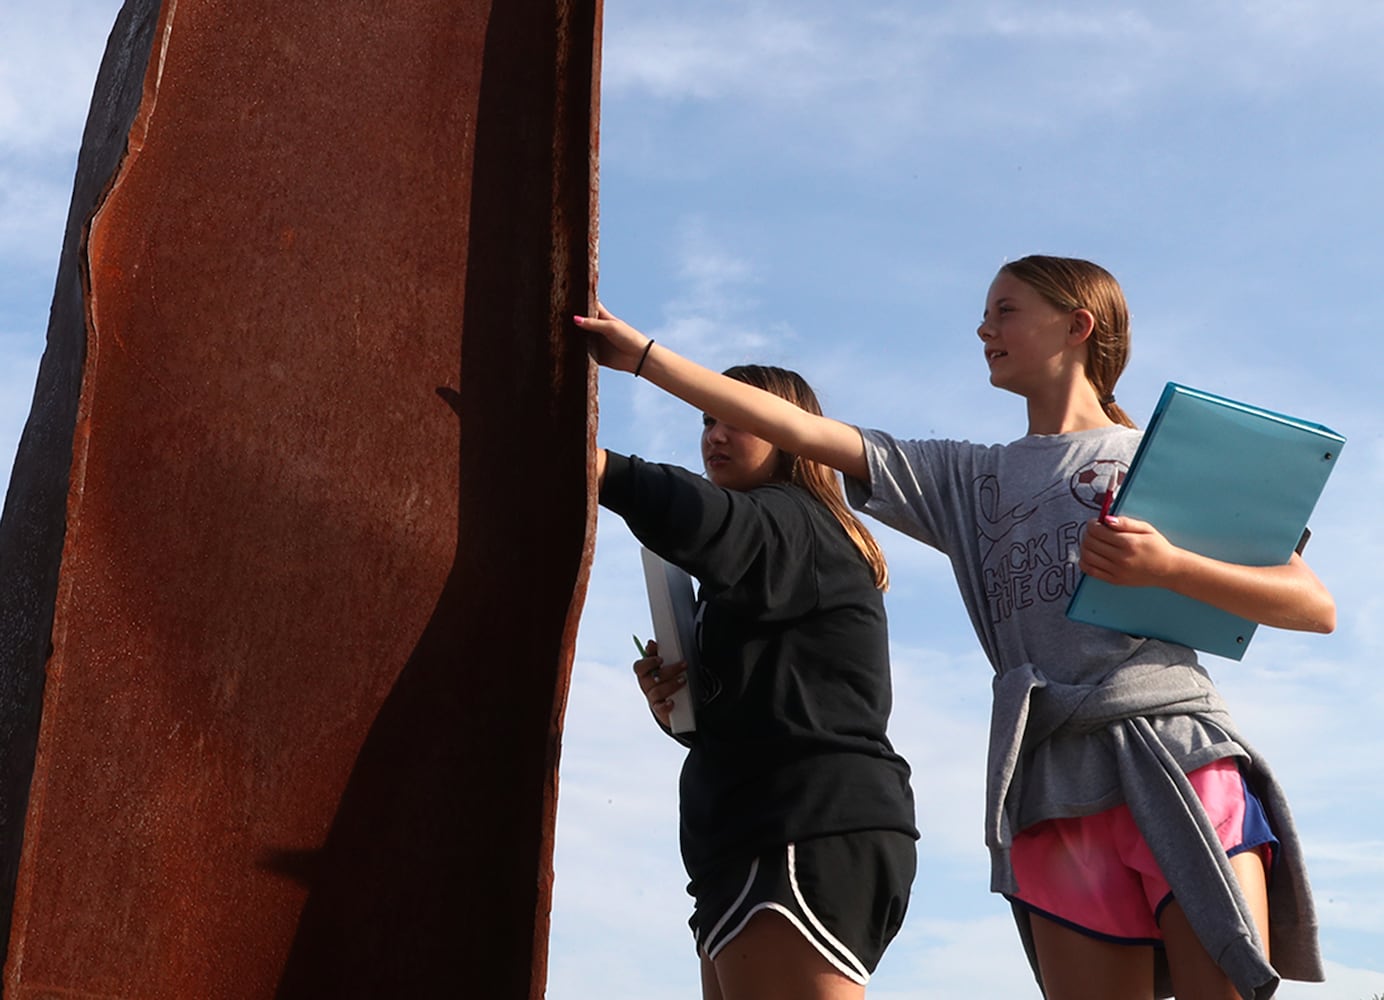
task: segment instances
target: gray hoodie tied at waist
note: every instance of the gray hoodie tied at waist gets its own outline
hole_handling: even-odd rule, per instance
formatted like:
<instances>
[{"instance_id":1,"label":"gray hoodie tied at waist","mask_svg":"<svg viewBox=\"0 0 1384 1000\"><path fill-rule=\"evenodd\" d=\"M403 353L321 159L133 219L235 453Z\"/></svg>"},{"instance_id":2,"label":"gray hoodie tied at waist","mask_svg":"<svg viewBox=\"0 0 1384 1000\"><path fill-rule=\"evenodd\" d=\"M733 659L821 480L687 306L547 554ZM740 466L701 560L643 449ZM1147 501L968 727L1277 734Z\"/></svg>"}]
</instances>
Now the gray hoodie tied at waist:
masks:
<instances>
[{"instance_id":1,"label":"gray hoodie tied at waist","mask_svg":"<svg viewBox=\"0 0 1384 1000\"><path fill-rule=\"evenodd\" d=\"M1271 773L1235 730L1225 706L1208 678L1194 667L1143 659L1121 665L1099 684L1065 684L1051 680L1030 663L995 678L987 782L986 842L992 854L992 890L1009 894L1017 890L1010 857L1026 754L1053 735L1102 734L1111 749L1124 799L1196 935L1244 997L1265 1000L1275 992L1281 975L1264 957L1250 911L1213 826L1177 758L1159 738L1149 720L1161 716L1194 716L1225 732L1233 740L1219 756L1242 755L1241 770L1263 805L1278 842L1270 898L1271 953L1283 977L1320 982L1323 978L1312 903L1299 842L1284 793ZM1026 911L1016 907L1020 930L1036 970ZM1159 996L1171 996L1161 949L1159 955Z\"/></svg>"}]
</instances>

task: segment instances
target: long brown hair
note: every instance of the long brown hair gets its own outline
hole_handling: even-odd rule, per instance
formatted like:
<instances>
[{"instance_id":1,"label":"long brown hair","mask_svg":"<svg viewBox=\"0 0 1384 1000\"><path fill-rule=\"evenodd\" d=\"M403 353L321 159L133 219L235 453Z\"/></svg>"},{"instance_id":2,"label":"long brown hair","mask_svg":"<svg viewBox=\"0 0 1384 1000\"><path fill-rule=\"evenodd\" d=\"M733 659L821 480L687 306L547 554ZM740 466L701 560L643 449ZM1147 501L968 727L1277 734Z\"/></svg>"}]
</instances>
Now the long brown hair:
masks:
<instances>
[{"instance_id":1,"label":"long brown hair","mask_svg":"<svg viewBox=\"0 0 1384 1000\"><path fill-rule=\"evenodd\" d=\"M1128 361L1130 346L1130 321L1127 303L1117 280L1102 267L1087 260L1040 255L1031 255L1002 265L1000 270L1032 287L1050 304L1060 310L1086 309L1094 316L1095 324L1088 343L1086 373L1107 416L1117 423L1130 427L1136 426L1129 416L1115 403L1115 386Z\"/></svg>"},{"instance_id":2,"label":"long brown hair","mask_svg":"<svg viewBox=\"0 0 1384 1000\"><path fill-rule=\"evenodd\" d=\"M777 479L792 483L804 489L829 509L859 550L872 571L876 587L882 591L888 588L888 568L883 552L870 532L848 507L836 471L826 465L779 449ZM725 376L772 393L815 415L822 415L820 404L810 385L797 372L773 366L741 365L725 370Z\"/></svg>"}]
</instances>

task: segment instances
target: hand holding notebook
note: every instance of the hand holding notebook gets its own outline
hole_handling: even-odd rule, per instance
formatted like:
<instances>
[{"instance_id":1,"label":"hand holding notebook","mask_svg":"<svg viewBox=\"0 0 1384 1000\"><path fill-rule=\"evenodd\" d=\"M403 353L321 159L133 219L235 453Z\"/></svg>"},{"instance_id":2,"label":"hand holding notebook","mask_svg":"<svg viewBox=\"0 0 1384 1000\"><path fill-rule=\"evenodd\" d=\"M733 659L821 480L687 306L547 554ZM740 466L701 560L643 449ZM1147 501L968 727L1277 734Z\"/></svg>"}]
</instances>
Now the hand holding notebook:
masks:
<instances>
[{"instance_id":1,"label":"hand holding notebook","mask_svg":"<svg viewBox=\"0 0 1384 1000\"><path fill-rule=\"evenodd\" d=\"M676 734L690 732L696 729L691 688L694 660L696 656L695 625L696 602L691 577L682 569L667 562L647 548L641 548L641 556L654 631L659 653L665 663L687 662L688 668L688 684L672 696L673 707L668 727Z\"/></svg>"},{"instance_id":2,"label":"hand holding notebook","mask_svg":"<svg viewBox=\"0 0 1384 1000\"><path fill-rule=\"evenodd\" d=\"M1260 566L1286 563L1303 538L1306 524L1345 440L1325 427L1169 382L1166 387L1122 484L1110 484L1101 516L1124 515L1148 521L1176 546L1227 562ZM1173 641L1233 659L1242 658L1257 624L1172 591L1154 587L1122 587L1084 576L1066 611L1069 618L1134 634Z\"/></svg>"}]
</instances>

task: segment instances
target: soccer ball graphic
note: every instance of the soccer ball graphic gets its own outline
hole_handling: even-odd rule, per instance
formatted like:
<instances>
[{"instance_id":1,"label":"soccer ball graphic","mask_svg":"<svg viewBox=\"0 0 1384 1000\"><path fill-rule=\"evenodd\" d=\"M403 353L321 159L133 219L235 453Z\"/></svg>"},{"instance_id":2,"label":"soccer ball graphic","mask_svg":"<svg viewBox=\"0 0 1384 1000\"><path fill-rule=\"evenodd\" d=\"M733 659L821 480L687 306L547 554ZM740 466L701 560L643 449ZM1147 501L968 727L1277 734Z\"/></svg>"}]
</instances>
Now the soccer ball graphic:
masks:
<instances>
[{"instance_id":1,"label":"soccer ball graphic","mask_svg":"<svg viewBox=\"0 0 1384 1000\"><path fill-rule=\"evenodd\" d=\"M1069 486L1071 493L1082 505L1098 512L1102 507L1107 493L1116 489L1123 481L1129 469L1125 462L1109 459L1096 459L1083 466L1070 477Z\"/></svg>"}]
</instances>

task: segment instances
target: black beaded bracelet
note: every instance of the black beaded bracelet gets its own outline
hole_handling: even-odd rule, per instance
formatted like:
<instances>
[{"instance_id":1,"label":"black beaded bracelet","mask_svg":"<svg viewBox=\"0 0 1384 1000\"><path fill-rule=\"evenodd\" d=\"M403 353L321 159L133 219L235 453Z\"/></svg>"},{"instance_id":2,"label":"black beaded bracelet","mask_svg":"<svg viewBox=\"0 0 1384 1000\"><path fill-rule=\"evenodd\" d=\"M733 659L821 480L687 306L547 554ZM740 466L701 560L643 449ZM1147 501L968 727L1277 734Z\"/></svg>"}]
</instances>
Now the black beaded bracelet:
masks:
<instances>
[{"instance_id":1,"label":"black beaded bracelet","mask_svg":"<svg viewBox=\"0 0 1384 1000\"><path fill-rule=\"evenodd\" d=\"M645 362L647 359L651 349L654 344L654 339L649 339L633 372L634 377L639 377Z\"/></svg>"}]
</instances>

